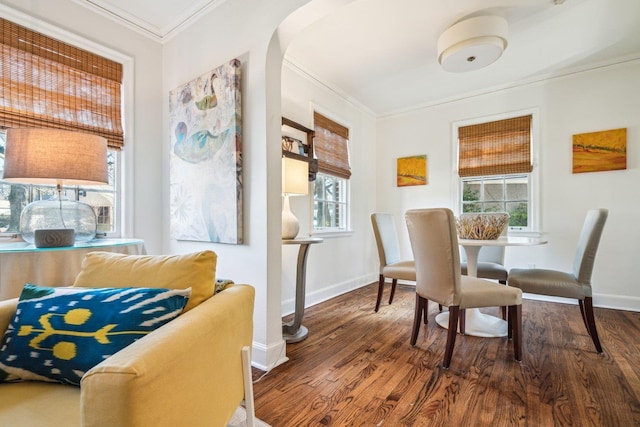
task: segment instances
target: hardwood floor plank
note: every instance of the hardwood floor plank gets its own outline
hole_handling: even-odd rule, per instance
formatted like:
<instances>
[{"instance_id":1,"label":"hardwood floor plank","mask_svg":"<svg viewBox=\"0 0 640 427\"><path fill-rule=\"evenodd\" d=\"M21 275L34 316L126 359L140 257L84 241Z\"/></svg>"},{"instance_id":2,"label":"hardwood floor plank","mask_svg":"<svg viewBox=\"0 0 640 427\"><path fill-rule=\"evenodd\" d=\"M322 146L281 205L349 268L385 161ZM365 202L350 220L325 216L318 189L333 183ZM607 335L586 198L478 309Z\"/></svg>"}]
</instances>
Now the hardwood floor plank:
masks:
<instances>
[{"instance_id":1,"label":"hardwood floor plank","mask_svg":"<svg viewBox=\"0 0 640 427\"><path fill-rule=\"evenodd\" d=\"M429 303L428 325L422 325L415 348L409 343L413 318L415 295L413 287L398 285L393 304L389 305L384 298L378 314L373 311L377 289L375 283L307 309L303 323L310 330L309 337L300 343L287 345L288 362L274 369L254 386L256 415L274 427L305 426L564 426L625 426L640 425L640 313L601 309L594 309L604 355L597 354L584 325L577 305L572 305L525 300L523 304L523 360L519 363L514 360L512 343L505 338L483 338L458 335L449 371L441 369L447 331L435 324L434 317L438 312L437 304ZM500 315L497 307L482 310L493 315ZM254 369L255 379L264 373Z\"/></svg>"}]
</instances>

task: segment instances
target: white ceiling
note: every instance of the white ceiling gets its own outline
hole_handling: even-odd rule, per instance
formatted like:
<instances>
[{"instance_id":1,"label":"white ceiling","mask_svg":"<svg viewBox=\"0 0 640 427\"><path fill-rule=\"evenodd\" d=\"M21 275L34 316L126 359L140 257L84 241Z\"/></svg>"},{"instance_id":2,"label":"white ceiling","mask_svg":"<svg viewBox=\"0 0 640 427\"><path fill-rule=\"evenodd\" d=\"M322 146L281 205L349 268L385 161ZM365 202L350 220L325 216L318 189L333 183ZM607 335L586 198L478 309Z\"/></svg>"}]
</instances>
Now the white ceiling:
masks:
<instances>
[{"instance_id":1,"label":"white ceiling","mask_svg":"<svg viewBox=\"0 0 640 427\"><path fill-rule=\"evenodd\" d=\"M225 0L74 0L75 2L90 8L95 11L114 18L147 35L160 41L176 32L196 19L201 14Z\"/></svg>"},{"instance_id":2,"label":"white ceiling","mask_svg":"<svg viewBox=\"0 0 640 427\"><path fill-rule=\"evenodd\" d=\"M632 0L402 0L359 0L348 2L337 11L317 21L297 35L286 52L286 60L380 117L546 78L640 58L640 0ZM497 15L505 17L509 24L508 46L500 60L483 69L467 73L447 73L438 65L436 45L439 35L450 26L468 16ZM226 0L75 0L80 3L107 14L161 41L178 32L201 14Z\"/></svg>"}]
</instances>

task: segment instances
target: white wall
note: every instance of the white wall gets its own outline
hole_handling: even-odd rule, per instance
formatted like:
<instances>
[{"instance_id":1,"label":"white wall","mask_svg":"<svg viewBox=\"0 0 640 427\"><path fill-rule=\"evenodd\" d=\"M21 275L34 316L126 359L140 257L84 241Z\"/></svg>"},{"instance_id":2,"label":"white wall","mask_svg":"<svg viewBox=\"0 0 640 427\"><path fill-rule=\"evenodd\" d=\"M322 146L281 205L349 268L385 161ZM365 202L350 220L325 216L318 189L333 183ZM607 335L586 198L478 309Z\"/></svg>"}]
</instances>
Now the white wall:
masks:
<instances>
[{"instance_id":1,"label":"white wall","mask_svg":"<svg viewBox=\"0 0 640 427\"><path fill-rule=\"evenodd\" d=\"M295 268L295 247L281 247L281 81L285 91L300 91L295 101L283 101L291 118L309 126L309 100L313 100L345 121L351 127L356 155L352 165L358 177L352 181L355 192L353 215L355 219L353 237L332 239L311 248L307 268L309 303L313 303L361 285L371 271L371 240L368 227L364 228L362 219L375 204L373 163L375 138L373 118L340 101L335 95L321 90L295 76L280 79L283 52L295 32L347 1L315 0L308 5L311 9L288 20L288 25L280 25L286 17L309 0L293 0L267 3L253 0L222 3L208 14L166 43L163 49L163 139L165 148L169 146L168 92L234 57L242 61L242 94L244 245L230 245L169 240L168 155L163 155L163 217L163 229L166 253L179 253L209 248L219 255L217 276L231 278L237 283L248 283L255 287L253 364L266 370L285 360L285 347L281 332L283 288L287 307L292 304ZM309 206L302 206L302 215L298 210L301 200L294 203L293 209L302 221L302 231L309 228ZM349 263L344 269L340 262L349 259Z\"/></svg>"},{"instance_id":2,"label":"white wall","mask_svg":"<svg viewBox=\"0 0 640 427\"><path fill-rule=\"evenodd\" d=\"M164 246L166 253L181 253L205 249L214 250L218 255L217 276L231 279L238 283L249 283L255 290L253 364L264 369L284 361L285 347L281 332L281 298L280 267L281 263L280 152L280 77L281 53L276 39L271 45L272 36L283 19L307 0L293 0L268 3L254 0L224 2L166 43L163 48L162 128L163 166L162 185L164 198L162 207ZM242 136L244 227L244 244L238 245L177 241L169 239L169 179L168 156L169 139L168 94L173 89L234 58L241 59Z\"/></svg>"},{"instance_id":3,"label":"white wall","mask_svg":"<svg viewBox=\"0 0 640 427\"><path fill-rule=\"evenodd\" d=\"M640 60L575 74L423 109L398 116L379 120L377 130L377 209L395 213L404 256L412 256L404 221L404 211L414 208L443 206L457 210L452 197L456 180L451 178L455 163L452 153L451 127L453 122L533 108L539 110L539 158L535 167L540 168L540 225L549 243L543 246L507 249L506 263L508 267L526 267L533 263L540 268L571 270L579 232L587 209L603 207L609 209L609 216L600 245L593 275L594 304L598 306L640 310L640 289L634 267L640 253L640 185L640 124ZM618 171L572 174L572 134L627 127L627 170ZM428 154L428 186L395 187L395 158L417 154Z\"/></svg>"},{"instance_id":4,"label":"white wall","mask_svg":"<svg viewBox=\"0 0 640 427\"><path fill-rule=\"evenodd\" d=\"M375 209L376 203L375 178L375 118L360 106L352 103L309 76L290 63L285 61L282 71L282 115L309 128L313 128L313 109L349 128L349 150L352 176L349 181L351 232L336 236L326 235L313 235L324 238L323 244L315 244L310 247L307 264L306 303L312 305L377 280L377 257L369 216ZM294 308L297 246L283 246L282 285L283 314L291 313ZM299 237L309 236L313 230L312 194L304 197L290 197L292 211L300 221Z\"/></svg>"}]
</instances>

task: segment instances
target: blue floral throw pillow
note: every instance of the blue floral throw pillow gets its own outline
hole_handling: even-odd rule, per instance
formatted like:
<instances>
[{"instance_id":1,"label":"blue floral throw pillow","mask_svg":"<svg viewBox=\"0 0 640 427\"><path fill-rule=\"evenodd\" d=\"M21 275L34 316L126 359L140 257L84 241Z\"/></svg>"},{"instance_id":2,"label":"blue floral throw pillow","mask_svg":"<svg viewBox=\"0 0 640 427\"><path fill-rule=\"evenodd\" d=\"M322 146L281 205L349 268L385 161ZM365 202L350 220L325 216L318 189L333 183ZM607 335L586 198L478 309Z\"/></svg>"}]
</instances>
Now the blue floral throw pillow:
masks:
<instances>
[{"instance_id":1,"label":"blue floral throw pillow","mask_svg":"<svg viewBox=\"0 0 640 427\"><path fill-rule=\"evenodd\" d=\"M158 288L79 288L45 287L26 284L20 297L15 316L8 328L0 345L0 382L28 380L59 382L78 385L85 372L113 354L176 317L181 313L190 295L190 289L173 290Z\"/></svg>"}]
</instances>

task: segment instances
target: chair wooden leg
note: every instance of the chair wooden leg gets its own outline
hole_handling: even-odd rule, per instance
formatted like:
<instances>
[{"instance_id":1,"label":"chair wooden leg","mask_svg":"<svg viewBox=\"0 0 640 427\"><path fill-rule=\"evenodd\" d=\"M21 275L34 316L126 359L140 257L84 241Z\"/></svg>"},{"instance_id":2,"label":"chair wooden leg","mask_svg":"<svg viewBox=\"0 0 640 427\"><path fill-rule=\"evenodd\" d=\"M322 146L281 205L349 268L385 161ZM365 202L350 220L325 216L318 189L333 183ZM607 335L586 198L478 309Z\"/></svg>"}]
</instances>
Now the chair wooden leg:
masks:
<instances>
[{"instance_id":1,"label":"chair wooden leg","mask_svg":"<svg viewBox=\"0 0 640 427\"><path fill-rule=\"evenodd\" d=\"M389 300L389 304L391 304L393 300L395 294L397 283L397 279L393 278L395 279L392 279L392 283L391 292Z\"/></svg>"},{"instance_id":2,"label":"chair wooden leg","mask_svg":"<svg viewBox=\"0 0 640 427\"><path fill-rule=\"evenodd\" d=\"M460 310L459 317L460 330L460 334L465 335L466 325L466 311L463 309L464 310Z\"/></svg>"},{"instance_id":3,"label":"chair wooden leg","mask_svg":"<svg viewBox=\"0 0 640 427\"><path fill-rule=\"evenodd\" d=\"M416 343L419 331L421 322L420 321L422 317L425 305L426 300L424 300L421 296L416 293L415 310L414 315L414 319L411 338L410 343L413 347ZM426 312L425 317L426 319Z\"/></svg>"},{"instance_id":4,"label":"chair wooden leg","mask_svg":"<svg viewBox=\"0 0 640 427\"><path fill-rule=\"evenodd\" d=\"M578 301L580 310L584 325L587 330L587 331L591 336L591 332L590 332L585 311L584 300L579 299Z\"/></svg>"},{"instance_id":5,"label":"chair wooden leg","mask_svg":"<svg viewBox=\"0 0 640 427\"><path fill-rule=\"evenodd\" d=\"M448 369L450 365L453 350L455 343L456 338L458 322L459 312L460 314L459 306L449 306L449 320L447 336L447 340L443 364L443 368Z\"/></svg>"},{"instance_id":6,"label":"chair wooden leg","mask_svg":"<svg viewBox=\"0 0 640 427\"><path fill-rule=\"evenodd\" d=\"M598 353L603 353L596 326L593 308L593 304L592 297L585 297L584 302L584 310L587 321L587 330L590 334L593 342L595 346Z\"/></svg>"},{"instance_id":7,"label":"chair wooden leg","mask_svg":"<svg viewBox=\"0 0 640 427\"><path fill-rule=\"evenodd\" d=\"M426 325L429 323L429 320L427 320L427 316L429 313L429 300L423 297L424 301L422 308L422 311L423 315L422 315L425 326Z\"/></svg>"},{"instance_id":8,"label":"chair wooden leg","mask_svg":"<svg viewBox=\"0 0 640 427\"><path fill-rule=\"evenodd\" d=\"M501 308L502 318L503 320L507 320L507 308L506 306L502 306ZM503 280L499 280L499 283L506 286L507 282Z\"/></svg>"},{"instance_id":9,"label":"chair wooden leg","mask_svg":"<svg viewBox=\"0 0 640 427\"><path fill-rule=\"evenodd\" d=\"M522 305L516 305L514 306L509 306L509 331L513 338L514 353L514 357L516 361L522 361Z\"/></svg>"},{"instance_id":10,"label":"chair wooden leg","mask_svg":"<svg viewBox=\"0 0 640 427\"><path fill-rule=\"evenodd\" d=\"M384 275L380 275L379 278L379 282L377 299L375 308L375 312L378 312L382 297L385 281Z\"/></svg>"}]
</instances>

